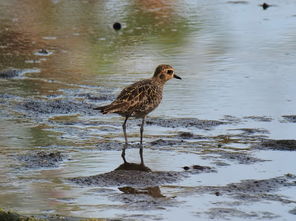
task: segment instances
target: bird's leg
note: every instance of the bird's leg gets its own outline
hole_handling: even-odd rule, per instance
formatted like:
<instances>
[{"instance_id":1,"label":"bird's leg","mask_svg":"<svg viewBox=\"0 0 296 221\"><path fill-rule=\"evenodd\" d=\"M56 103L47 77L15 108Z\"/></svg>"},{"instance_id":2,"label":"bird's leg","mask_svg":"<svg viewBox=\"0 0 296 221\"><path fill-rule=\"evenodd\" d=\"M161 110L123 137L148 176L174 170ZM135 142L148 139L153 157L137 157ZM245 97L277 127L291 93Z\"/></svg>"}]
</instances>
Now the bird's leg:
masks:
<instances>
[{"instance_id":1,"label":"bird's leg","mask_svg":"<svg viewBox=\"0 0 296 221\"><path fill-rule=\"evenodd\" d=\"M124 163L128 163L127 162L125 158L125 149L127 148L128 144L127 136L126 131L126 125L128 118L129 117L126 117L124 122L122 126L125 140L125 143L123 147L121 156L122 156Z\"/></svg>"},{"instance_id":2,"label":"bird's leg","mask_svg":"<svg viewBox=\"0 0 296 221\"><path fill-rule=\"evenodd\" d=\"M140 149L139 151L141 160L141 164L144 165L143 154L143 134L145 121L145 117L143 117L140 129Z\"/></svg>"}]
</instances>

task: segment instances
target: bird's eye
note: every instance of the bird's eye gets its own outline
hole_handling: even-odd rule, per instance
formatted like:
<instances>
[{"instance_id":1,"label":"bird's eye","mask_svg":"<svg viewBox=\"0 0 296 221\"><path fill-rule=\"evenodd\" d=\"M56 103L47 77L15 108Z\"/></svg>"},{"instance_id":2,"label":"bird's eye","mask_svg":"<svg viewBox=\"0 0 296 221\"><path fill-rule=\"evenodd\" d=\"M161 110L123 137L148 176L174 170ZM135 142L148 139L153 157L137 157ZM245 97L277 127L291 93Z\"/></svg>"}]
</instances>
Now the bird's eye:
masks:
<instances>
[{"instance_id":1,"label":"bird's eye","mask_svg":"<svg viewBox=\"0 0 296 221\"><path fill-rule=\"evenodd\" d=\"M167 73L171 75L172 73L173 75L173 70L168 70Z\"/></svg>"}]
</instances>

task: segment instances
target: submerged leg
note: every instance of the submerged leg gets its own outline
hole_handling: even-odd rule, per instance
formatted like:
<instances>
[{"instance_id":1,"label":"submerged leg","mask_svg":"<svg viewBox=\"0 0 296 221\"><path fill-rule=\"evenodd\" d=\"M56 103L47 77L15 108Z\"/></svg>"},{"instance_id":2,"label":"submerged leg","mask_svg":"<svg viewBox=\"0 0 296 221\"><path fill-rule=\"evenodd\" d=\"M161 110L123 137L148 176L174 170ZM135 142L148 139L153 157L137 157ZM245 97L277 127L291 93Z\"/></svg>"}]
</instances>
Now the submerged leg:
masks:
<instances>
[{"instance_id":1,"label":"submerged leg","mask_svg":"<svg viewBox=\"0 0 296 221\"><path fill-rule=\"evenodd\" d=\"M141 164L144 164L143 155L143 134L145 121L145 117L143 117L140 129L140 149L139 151L141 160Z\"/></svg>"},{"instance_id":2,"label":"submerged leg","mask_svg":"<svg viewBox=\"0 0 296 221\"><path fill-rule=\"evenodd\" d=\"M127 162L125 158L125 149L127 148L128 144L127 136L126 131L126 123L128 119L128 117L126 117L124 122L122 126L125 140L125 143L123 147L121 156L122 156L124 163L128 163Z\"/></svg>"}]
</instances>

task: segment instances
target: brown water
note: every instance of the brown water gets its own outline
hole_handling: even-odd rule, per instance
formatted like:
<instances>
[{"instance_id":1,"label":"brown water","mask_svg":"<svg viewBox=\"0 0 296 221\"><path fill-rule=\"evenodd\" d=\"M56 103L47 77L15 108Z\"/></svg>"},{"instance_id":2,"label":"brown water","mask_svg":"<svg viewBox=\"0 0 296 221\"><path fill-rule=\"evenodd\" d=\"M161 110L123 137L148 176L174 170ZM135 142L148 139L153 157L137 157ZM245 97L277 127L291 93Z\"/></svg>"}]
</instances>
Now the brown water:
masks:
<instances>
[{"instance_id":1,"label":"brown water","mask_svg":"<svg viewBox=\"0 0 296 221\"><path fill-rule=\"evenodd\" d=\"M236 133L228 129L247 128L262 128L267 130L266 138L279 139L295 139L295 123L285 121L282 115L295 115L296 102L295 98L296 2L289 0L268 2L273 6L264 11L257 1L172 1L139 1L110 1L16 0L12 1L0 1L0 70L11 69L21 69L23 73L13 78L0 78L0 208L13 209L24 214L57 214L74 217L89 217L176 220L218 218L207 212L219 206L237 209L246 213L242 215L232 215L223 218L238 220L250 219L248 215L257 214L257 219L293 220L296 216L288 212L296 207L295 188L284 188L276 192L295 203L284 204L280 201L262 201L237 205L231 197L218 198L210 194L187 194L187 188L216 185L225 185L247 179L263 179L281 176L287 173L295 173L295 152L258 150L251 152L254 156L268 161L247 164L231 163L227 166L219 166L196 150L179 147L160 149L150 148L148 142L158 139L173 137L184 131L206 136L227 135ZM48 102L57 99L70 100L86 105L98 105L107 103L120 92L123 87L137 80L150 77L156 66L162 63L171 64L183 81L172 80L166 85L163 102L150 116L157 118L175 119L180 117L210 120L234 119L235 124L218 126L210 130L183 127L171 128L149 125L145 129L145 162L152 170L169 171L183 171L182 166L198 164L216 167L218 173L204 173L188 177L173 185L165 185L160 188L163 194L177 199L146 210L115 198L120 194L117 187L79 186L69 182L66 178L92 175L111 171L121 163L120 150L98 150L97 143L107 140L123 142L121 127L122 118L118 116L105 116L89 113L87 108L70 114L62 112L45 114L47 107L41 113L23 109L23 102L42 100ZM42 168L24 168L16 156L36 150L59 150L68 158L56 167ZM138 128L134 122L128 131L132 142L138 141ZM226 150L249 148L249 143L230 143ZM139 162L137 149L131 149L126 152L130 161ZM112 26L117 20L124 27L119 31L113 30ZM254 120L254 116L271 119L267 121ZM269 217L263 212L272 212L275 216ZM40 53L41 49L47 49L47 54ZM108 99L95 99L104 96Z\"/></svg>"}]
</instances>

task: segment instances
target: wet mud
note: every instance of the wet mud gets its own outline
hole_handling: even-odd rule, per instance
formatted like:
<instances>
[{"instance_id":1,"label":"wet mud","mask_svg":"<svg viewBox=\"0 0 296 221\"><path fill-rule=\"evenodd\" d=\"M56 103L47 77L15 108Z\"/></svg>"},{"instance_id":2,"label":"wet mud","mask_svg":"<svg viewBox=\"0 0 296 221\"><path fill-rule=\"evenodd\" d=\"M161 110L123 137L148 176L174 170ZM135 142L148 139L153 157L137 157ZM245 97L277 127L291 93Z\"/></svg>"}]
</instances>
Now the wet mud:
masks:
<instances>
[{"instance_id":1,"label":"wet mud","mask_svg":"<svg viewBox=\"0 0 296 221\"><path fill-rule=\"evenodd\" d=\"M231 162L241 164L252 164L266 161L264 159L260 159L256 157L252 156L252 154L247 152L241 151L238 152L221 150L219 151L213 151L211 154L215 156L208 156L206 153L205 156L203 158L209 159L213 159L214 164L219 165L228 165L227 162ZM223 160L223 162L220 161Z\"/></svg>"},{"instance_id":2,"label":"wet mud","mask_svg":"<svg viewBox=\"0 0 296 221\"><path fill-rule=\"evenodd\" d=\"M37 152L29 152L25 154L20 155L16 158L21 162L22 162L22 166L26 168L35 168L54 167L58 167L60 164L65 158L65 157L61 152L57 151L50 152L46 151L39 151Z\"/></svg>"},{"instance_id":3,"label":"wet mud","mask_svg":"<svg viewBox=\"0 0 296 221\"><path fill-rule=\"evenodd\" d=\"M288 205L296 203L296 201L288 198L282 195L277 193L279 190L290 187L294 188L296 185L296 176L291 174L287 174L285 175L269 179L255 180L243 180L238 183L231 183L225 186L202 186L194 188L194 192L199 195L207 194L212 195L217 197L217 203L215 203L215 206L202 213L200 212L196 213L197 216L207 217L209 219L215 219L232 220L236 218L243 218L250 219L248 218L264 219L268 219L279 218L279 216L274 213L270 211L256 211L248 210L248 212L239 209L234 207L234 205L240 205L240 207L254 203L259 202L263 200L271 203L273 202L277 202ZM294 209L288 212L293 213ZM226 198L230 198L230 200L226 200ZM192 194L192 189L189 193ZM223 201L218 201L220 198ZM186 193L189 190L185 190Z\"/></svg>"},{"instance_id":4,"label":"wet mud","mask_svg":"<svg viewBox=\"0 0 296 221\"><path fill-rule=\"evenodd\" d=\"M208 173L217 172L217 170L215 168L207 166L195 165L191 165L193 166L184 166L183 169L188 172L190 172L194 174L201 173Z\"/></svg>"},{"instance_id":5,"label":"wet mud","mask_svg":"<svg viewBox=\"0 0 296 221\"><path fill-rule=\"evenodd\" d=\"M246 4L250 3L247 1L241 1L237 0L239 1L227 1L228 4L243 4L241 5Z\"/></svg>"},{"instance_id":6,"label":"wet mud","mask_svg":"<svg viewBox=\"0 0 296 221\"><path fill-rule=\"evenodd\" d=\"M40 70L36 68L34 69L16 69L10 68L12 69L5 69L0 71L0 78L8 79L12 78L21 77L28 73L33 73L40 72Z\"/></svg>"},{"instance_id":7,"label":"wet mud","mask_svg":"<svg viewBox=\"0 0 296 221\"><path fill-rule=\"evenodd\" d=\"M93 110L94 106L90 104L84 102L80 102L71 100L59 99L55 99L53 100L31 100L23 102L19 107L24 110L26 114L36 116L34 115L59 114L70 114L77 113L88 114L92 114L96 113Z\"/></svg>"},{"instance_id":8,"label":"wet mud","mask_svg":"<svg viewBox=\"0 0 296 221\"><path fill-rule=\"evenodd\" d=\"M291 210L288 212L294 215L296 215L296 208Z\"/></svg>"},{"instance_id":9,"label":"wet mud","mask_svg":"<svg viewBox=\"0 0 296 221\"><path fill-rule=\"evenodd\" d=\"M114 150L121 151L124 145L122 142L114 141L106 141L102 142L96 143L96 149L99 150ZM128 145L128 149L140 148L140 145L137 143L129 143Z\"/></svg>"},{"instance_id":10,"label":"wet mud","mask_svg":"<svg viewBox=\"0 0 296 221\"><path fill-rule=\"evenodd\" d=\"M296 143L293 133L296 116L293 111L294 42L289 37L293 36L294 4L286 4L276 7L270 3L234 0L206 4L189 1L185 5L176 3L161 4L132 3L122 0L115 11L107 5L93 1L79 1L75 4L57 1L36 3L28 1L11 4L7 1L1 4L2 14L0 55L1 59L0 70L0 160L1 206L15 208L28 214L37 212L43 220L87 220L78 216L92 217L101 216L112 217L118 220L166 220L174 219L199 220L293 220L296 214L296 200L294 195L296 183L294 160ZM103 116L93 108L110 103L125 85L144 76L163 55L171 58L184 80L177 83L171 81L165 91L170 100L147 118L144 133L144 161L147 165L132 163L121 164L120 156L124 141L122 130L123 118L115 115ZM130 119L128 123L128 136L127 159L139 159L139 120ZM35 218L0 209L0 220L35 220ZM105 15L116 15L122 23L106 23L104 19L95 19ZM239 25L241 15L249 19L253 26ZM187 54L200 58L197 63L189 61ZM275 82L281 86L279 91L271 89ZM283 81L282 72L292 81ZM274 29L274 17L279 25ZM59 213L76 217L53 215ZM238 43L229 47L229 41ZM247 67L257 67L253 72ZM77 17L81 20L77 27ZM244 38L238 37L243 32Z\"/></svg>"},{"instance_id":11,"label":"wet mud","mask_svg":"<svg viewBox=\"0 0 296 221\"><path fill-rule=\"evenodd\" d=\"M0 208L0 220L3 221L47 221L44 219L40 219L33 216L27 217L29 216L24 216L12 211L6 211Z\"/></svg>"},{"instance_id":12,"label":"wet mud","mask_svg":"<svg viewBox=\"0 0 296 221\"><path fill-rule=\"evenodd\" d=\"M15 69L7 69L5 70L1 70L0 73L0 78L11 78L19 76L22 72L21 70Z\"/></svg>"},{"instance_id":13,"label":"wet mud","mask_svg":"<svg viewBox=\"0 0 296 221\"><path fill-rule=\"evenodd\" d=\"M285 115L281 116L285 119L285 121L292 123L296 123L296 115Z\"/></svg>"},{"instance_id":14,"label":"wet mud","mask_svg":"<svg viewBox=\"0 0 296 221\"><path fill-rule=\"evenodd\" d=\"M214 120L203 120L195 118L187 118L171 119L151 118L146 121L146 124L151 125L155 125L163 127L167 127L174 128L181 127L186 128L193 127L195 128L208 130L213 128L214 127L228 123L230 122L226 122Z\"/></svg>"},{"instance_id":15,"label":"wet mud","mask_svg":"<svg viewBox=\"0 0 296 221\"><path fill-rule=\"evenodd\" d=\"M206 213L209 219L217 219L230 220L234 218L241 219L239 218L250 219L274 219L280 217L270 212L255 213L257 212L246 212L233 208L225 208L221 207L219 208L212 208L208 211Z\"/></svg>"},{"instance_id":16,"label":"wet mud","mask_svg":"<svg viewBox=\"0 0 296 221\"><path fill-rule=\"evenodd\" d=\"M235 130L242 131L242 135L246 135L259 134L268 134L269 132L269 131L265 129L253 128L240 128L236 129L233 130Z\"/></svg>"},{"instance_id":17,"label":"wet mud","mask_svg":"<svg viewBox=\"0 0 296 221\"><path fill-rule=\"evenodd\" d=\"M271 117L265 116L247 116L243 118L245 119L249 119L260 122L271 122L273 119Z\"/></svg>"},{"instance_id":18,"label":"wet mud","mask_svg":"<svg viewBox=\"0 0 296 221\"><path fill-rule=\"evenodd\" d=\"M276 194L276 190L277 191L283 188L290 187L296 187L296 176L292 174L287 174L285 175L268 179L256 180L243 180L238 183L231 183L225 186L201 186L195 188L195 192L199 194L213 194L219 197L222 196L228 196L236 200L240 200L242 204L249 202L254 202L262 200L274 201L278 201L287 204L292 203L296 203L296 201L288 199L280 195Z\"/></svg>"},{"instance_id":19,"label":"wet mud","mask_svg":"<svg viewBox=\"0 0 296 221\"><path fill-rule=\"evenodd\" d=\"M280 140L264 139L266 140L262 140L259 144L254 145L253 147L257 149L272 150L289 151L295 151L296 149L296 140Z\"/></svg>"},{"instance_id":20,"label":"wet mud","mask_svg":"<svg viewBox=\"0 0 296 221\"><path fill-rule=\"evenodd\" d=\"M175 182L184 178L186 174L184 172L166 171L153 171L149 168L145 166L140 164L130 163L124 163L114 170L110 172L105 173L87 177L79 177L68 179L76 184L83 185L87 185L104 186L102 187L109 186L125 186L142 187L146 187L162 185Z\"/></svg>"},{"instance_id":21,"label":"wet mud","mask_svg":"<svg viewBox=\"0 0 296 221\"><path fill-rule=\"evenodd\" d=\"M158 140L155 140L151 142L150 143L151 146L156 146L160 147L167 146L172 146L181 145L185 142L182 140L171 139L173 140L156 139Z\"/></svg>"},{"instance_id":22,"label":"wet mud","mask_svg":"<svg viewBox=\"0 0 296 221\"><path fill-rule=\"evenodd\" d=\"M158 186L142 188L137 188L126 186L128 187L119 187L118 189L122 192L126 194L144 194L149 195L155 198L161 197L165 197L165 196L161 194L160 188Z\"/></svg>"},{"instance_id":23,"label":"wet mud","mask_svg":"<svg viewBox=\"0 0 296 221\"><path fill-rule=\"evenodd\" d=\"M144 150L170 151L193 153L208 162L208 166L196 164L184 164L179 166L178 170L156 171L142 164L130 163L123 163L112 171L90 176L81 176L64 179L66 183L82 188L86 187L103 188L116 188L118 192L110 194L108 198L112 201L121 202L130 210L142 211L147 210L162 210L167 208L180 206L179 198L194 195L198 196L207 194L220 199L204 212L195 212L196 217L205 217L209 219L231 219L237 217L263 219L272 219L279 216L269 211L248 211L232 208L233 204L245 205L251 202L267 201L288 204L296 203L292 200L275 192L284 188L292 188L296 186L295 176L290 174L263 180L257 179L238 182L220 186L195 185L194 187L186 188L177 184L190 178L197 177L202 174L219 174L220 168L230 168L236 165L253 165L268 161L255 155L257 150L271 150L294 151L296 146L296 140L273 140L268 138L269 130L263 127L245 127L244 123L251 121L267 123L275 120L266 116L248 116L240 118L233 116L225 116L220 120L214 120L191 118L181 118L165 119L154 117L147 119L146 126L159 128L173 132L163 135L144 136ZM123 147L123 141L118 141L118 136L122 137L121 123L122 119L109 121L99 117L101 115L93 108L114 99L114 94L110 93L110 89L99 88L100 93L89 92L84 90L68 89L64 91L65 95L55 95L38 98L25 98L10 94L0 94L0 103L3 107L12 109L19 116L31 119L39 130L44 132L49 129L56 137L54 142L48 143L44 138L40 146L44 147L52 145L65 145L71 148L81 148L82 141L88 140L84 150L107 151L118 151L118 156ZM19 162L18 169L35 170L60 167L68 159L61 151L44 151L36 150L14 154ZM25 74L15 70L2 72L2 78L15 78ZM129 120L128 127L136 131L132 136L138 136L139 120ZM140 148L138 137L129 141L128 150ZM284 122L295 123L295 115L283 115ZM179 189L178 194L167 194L162 188L172 188ZM227 130L222 133L207 133L226 126ZM154 219L154 216L144 215L144 219ZM295 214L295 210L290 209L289 214ZM230 198L230 201L220 201L225 198ZM96 138L98 128L100 137ZM138 216L132 215L132 216L137 220ZM74 220L71 217L64 220ZM47 220L51 216L45 216Z\"/></svg>"},{"instance_id":24,"label":"wet mud","mask_svg":"<svg viewBox=\"0 0 296 221\"><path fill-rule=\"evenodd\" d=\"M110 194L108 198L112 201L124 203L129 210L141 211L146 210L159 210L167 208L180 206L179 198L194 195L203 195L207 194L216 197L220 200L203 212L195 212L196 217L205 217L211 219L221 218L226 220L237 217L262 219L277 218L276 214L267 211L257 212L247 211L230 207L234 204L244 205L253 202L269 201L290 204L296 203L292 200L275 192L283 188L291 188L296 186L295 176L291 174L263 180L257 179L238 182L220 186L195 185L194 187L187 188L176 185L193 177L197 177L202 174L219 174L220 168L230 168L236 165L253 165L266 162L267 159L256 156L256 151L263 150L271 150L294 151L296 146L296 140L276 140L268 139L269 130L263 127L245 127L243 123L251 121L267 123L275 120L264 116L249 116L240 118L232 116L226 116L220 120L203 120L195 118L183 118L165 119L153 117L147 119L147 127L156 127L172 131L171 133L163 135L144 136L144 153L146 149L162 151L194 153L211 166L195 164L184 164L179 166L178 170L156 171L144 165L133 163L123 163L112 171L90 176L81 176L64 179L66 183L82 188L86 187L103 188L117 188L118 192ZM5 107L14 107L14 112L31 119L38 125L40 131L50 129L50 133L57 135L55 145L62 144L74 148L82 148L79 143L87 139L84 151L118 151L118 156L123 147L123 141L118 141L118 137L122 137L121 120L110 121L97 117L101 114L92 109L100 104L114 98L114 96L107 93L108 90L100 89L102 92L99 96L92 93L67 90L68 96L56 96L39 99L24 98L8 94L1 94L0 103ZM61 151L43 151L39 150L16 154L16 158L21 164L21 168L37 170L60 167L67 158ZM129 142L128 149L139 149L138 132L139 120L130 120L127 127L137 131L131 135L134 139ZM168 194L163 191L163 187L179 189L178 194ZM222 133L208 133L220 127L227 126L227 130ZM294 122L294 114L288 117L282 117L289 122ZM48 145L45 139L40 146L44 147ZM226 197L232 199L229 201L220 201ZM99 127L100 137L95 137ZM155 217L148 215L143 218L150 219ZM292 208L289 213L294 215L295 211ZM100 133L107 133L101 136Z\"/></svg>"}]
</instances>

